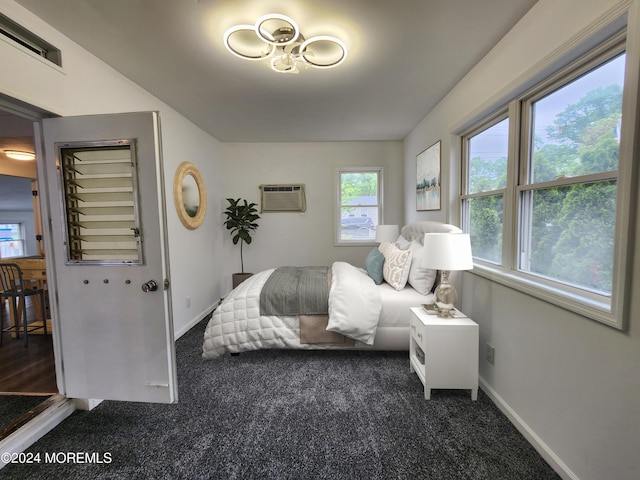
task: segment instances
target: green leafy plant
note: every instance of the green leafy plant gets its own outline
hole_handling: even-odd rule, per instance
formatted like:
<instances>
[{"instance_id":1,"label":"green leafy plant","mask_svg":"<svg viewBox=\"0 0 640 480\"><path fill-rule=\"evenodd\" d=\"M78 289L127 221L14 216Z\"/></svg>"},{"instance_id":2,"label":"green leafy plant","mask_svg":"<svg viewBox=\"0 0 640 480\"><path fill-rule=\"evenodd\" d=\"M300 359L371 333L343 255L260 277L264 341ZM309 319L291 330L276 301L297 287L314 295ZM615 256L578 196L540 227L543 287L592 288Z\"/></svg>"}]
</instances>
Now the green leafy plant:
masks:
<instances>
[{"instance_id":1,"label":"green leafy plant","mask_svg":"<svg viewBox=\"0 0 640 480\"><path fill-rule=\"evenodd\" d=\"M248 200L227 198L229 204L224 212L226 219L224 224L230 232L234 246L240 242L241 271L244 275L243 253L243 243L250 244L252 241L251 232L256 230L258 226L256 222L260 217L257 213L256 204L246 202Z\"/></svg>"}]
</instances>

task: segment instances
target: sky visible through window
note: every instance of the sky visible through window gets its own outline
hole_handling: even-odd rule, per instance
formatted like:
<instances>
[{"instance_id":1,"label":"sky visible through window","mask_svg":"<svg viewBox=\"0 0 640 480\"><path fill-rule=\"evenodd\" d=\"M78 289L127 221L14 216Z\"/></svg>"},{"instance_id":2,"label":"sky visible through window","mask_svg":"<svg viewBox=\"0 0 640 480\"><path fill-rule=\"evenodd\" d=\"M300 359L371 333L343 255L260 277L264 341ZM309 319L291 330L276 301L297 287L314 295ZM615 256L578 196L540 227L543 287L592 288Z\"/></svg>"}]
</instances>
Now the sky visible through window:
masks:
<instances>
[{"instance_id":1,"label":"sky visible through window","mask_svg":"<svg viewBox=\"0 0 640 480\"><path fill-rule=\"evenodd\" d=\"M577 103L590 91L612 85L623 85L625 70L625 55L622 54L596 69L589 72L556 92L537 102L536 115L536 124L537 128L535 134L546 143L551 143L555 141L547 136L547 127L554 127L554 121L557 115L565 110L568 105ZM473 150L470 158L481 157L488 160L507 157L507 147L505 141L508 134L508 122L500 122L482 135L474 138Z\"/></svg>"}]
</instances>

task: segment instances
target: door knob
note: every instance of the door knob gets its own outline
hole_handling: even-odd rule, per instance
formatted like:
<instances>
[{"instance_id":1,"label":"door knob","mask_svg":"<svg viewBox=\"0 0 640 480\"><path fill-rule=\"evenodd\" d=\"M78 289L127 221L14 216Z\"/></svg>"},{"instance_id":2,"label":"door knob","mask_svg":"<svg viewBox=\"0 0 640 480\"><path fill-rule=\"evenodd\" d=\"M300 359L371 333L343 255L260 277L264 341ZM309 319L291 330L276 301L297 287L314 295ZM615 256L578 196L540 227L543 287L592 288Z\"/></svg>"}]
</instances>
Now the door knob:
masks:
<instances>
[{"instance_id":1,"label":"door knob","mask_svg":"<svg viewBox=\"0 0 640 480\"><path fill-rule=\"evenodd\" d=\"M142 290L146 293L150 292L155 291L158 289L158 283L154 280L150 280L142 284Z\"/></svg>"}]
</instances>

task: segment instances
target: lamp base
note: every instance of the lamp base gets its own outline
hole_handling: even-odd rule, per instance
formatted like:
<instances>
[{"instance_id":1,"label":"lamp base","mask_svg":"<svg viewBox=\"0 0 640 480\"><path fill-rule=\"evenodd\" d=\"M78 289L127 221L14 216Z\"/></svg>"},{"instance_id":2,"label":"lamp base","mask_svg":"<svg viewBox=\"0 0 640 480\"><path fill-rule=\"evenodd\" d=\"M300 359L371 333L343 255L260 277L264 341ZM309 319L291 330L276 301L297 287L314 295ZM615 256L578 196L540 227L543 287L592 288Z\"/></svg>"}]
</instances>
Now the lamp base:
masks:
<instances>
[{"instance_id":1,"label":"lamp base","mask_svg":"<svg viewBox=\"0 0 640 480\"><path fill-rule=\"evenodd\" d=\"M457 299L457 293L454 286L449 281L449 277L450 271L444 270L441 273L441 281L437 288L434 290L435 298L435 302L438 309L438 317L445 318L454 318L455 306Z\"/></svg>"}]
</instances>

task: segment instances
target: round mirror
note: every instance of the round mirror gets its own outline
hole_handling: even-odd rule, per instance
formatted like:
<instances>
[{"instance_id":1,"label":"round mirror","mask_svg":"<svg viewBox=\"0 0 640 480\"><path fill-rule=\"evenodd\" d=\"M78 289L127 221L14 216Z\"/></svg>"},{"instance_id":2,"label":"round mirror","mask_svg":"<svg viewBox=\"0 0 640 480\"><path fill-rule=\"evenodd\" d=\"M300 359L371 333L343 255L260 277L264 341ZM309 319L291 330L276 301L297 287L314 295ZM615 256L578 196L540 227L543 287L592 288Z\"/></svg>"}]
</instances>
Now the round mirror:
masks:
<instances>
[{"instance_id":1,"label":"round mirror","mask_svg":"<svg viewBox=\"0 0 640 480\"><path fill-rule=\"evenodd\" d=\"M191 175L186 175L182 184L182 194L183 206L187 214L192 218L196 217L199 208L200 198L199 190L195 178Z\"/></svg>"},{"instance_id":2,"label":"round mirror","mask_svg":"<svg viewBox=\"0 0 640 480\"><path fill-rule=\"evenodd\" d=\"M206 211L206 192L203 179L200 173L192 163L188 162L184 162L178 167L174 181L174 199L179 218L185 227L189 229L194 229L201 225L204 219Z\"/></svg>"}]
</instances>

